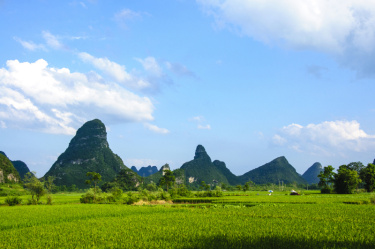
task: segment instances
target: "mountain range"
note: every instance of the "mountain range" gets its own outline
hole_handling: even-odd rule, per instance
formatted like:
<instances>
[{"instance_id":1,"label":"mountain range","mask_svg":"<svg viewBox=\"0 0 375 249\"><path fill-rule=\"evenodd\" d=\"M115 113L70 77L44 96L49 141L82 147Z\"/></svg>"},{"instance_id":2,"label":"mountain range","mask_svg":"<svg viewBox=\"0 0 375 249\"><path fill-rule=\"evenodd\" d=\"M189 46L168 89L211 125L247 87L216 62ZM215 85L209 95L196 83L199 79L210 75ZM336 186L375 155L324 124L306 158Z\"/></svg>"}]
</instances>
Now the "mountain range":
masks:
<instances>
[{"instance_id":1,"label":"mountain range","mask_svg":"<svg viewBox=\"0 0 375 249\"><path fill-rule=\"evenodd\" d=\"M107 139L107 134L105 125L98 119L94 119L85 123L82 127L77 130L76 134L71 140L66 150L58 158L49 170L44 177L55 176L55 184L60 186L63 185L70 186L74 184L79 188L85 188L89 187L85 183L87 172L98 172L102 177L102 183L107 182L118 185L120 181L124 181L131 182L132 188L139 185L142 180L145 183L153 182L158 183L163 174L164 169L169 169L169 165L165 165L158 171L156 166L141 167L138 171L133 165L130 170L118 155L114 154L110 148ZM320 163L316 163L309 168L302 176L297 173L295 169L287 160L284 156L279 157L257 168L253 169L242 175L238 176L234 175L227 167L224 161L216 160L212 161L205 149L202 145L198 145L195 150L194 159L183 164L180 168L173 171L176 177L176 183L183 183L192 188L197 188L203 180L207 184L221 184L232 185L243 184L250 181L256 184L262 184L271 183L278 184L278 182L303 184L312 183L316 183L320 180L316 177L322 169ZM25 163L19 161L12 161L22 178L29 170ZM1 154L7 159L5 153ZM139 177L142 176L143 180Z\"/></svg>"}]
</instances>

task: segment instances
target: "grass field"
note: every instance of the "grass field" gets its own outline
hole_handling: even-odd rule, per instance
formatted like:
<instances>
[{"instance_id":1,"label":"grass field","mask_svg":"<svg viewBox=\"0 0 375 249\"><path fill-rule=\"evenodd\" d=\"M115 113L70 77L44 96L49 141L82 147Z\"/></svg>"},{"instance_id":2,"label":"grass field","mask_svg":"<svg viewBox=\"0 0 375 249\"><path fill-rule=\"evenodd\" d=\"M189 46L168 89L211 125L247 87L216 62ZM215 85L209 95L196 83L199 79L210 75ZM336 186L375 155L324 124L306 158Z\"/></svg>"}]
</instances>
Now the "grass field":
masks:
<instances>
[{"instance_id":1,"label":"grass field","mask_svg":"<svg viewBox=\"0 0 375 249\"><path fill-rule=\"evenodd\" d=\"M245 196L235 196L245 192L232 192L221 198L207 198L212 202L204 204L196 203L192 204L137 206L131 206L119 204L78 204L80 194L67 194L53 195L55 205L21 206L8 207L4 205L0 207L0 248L375 248L375 206L368 203L375 195L366 193L350 195L322 195L312 191L300 196L289 196L282 192L269 196L264 192L247 192ZM1 197L0 203L4 202Z\"/></svg>"}]
</instances>

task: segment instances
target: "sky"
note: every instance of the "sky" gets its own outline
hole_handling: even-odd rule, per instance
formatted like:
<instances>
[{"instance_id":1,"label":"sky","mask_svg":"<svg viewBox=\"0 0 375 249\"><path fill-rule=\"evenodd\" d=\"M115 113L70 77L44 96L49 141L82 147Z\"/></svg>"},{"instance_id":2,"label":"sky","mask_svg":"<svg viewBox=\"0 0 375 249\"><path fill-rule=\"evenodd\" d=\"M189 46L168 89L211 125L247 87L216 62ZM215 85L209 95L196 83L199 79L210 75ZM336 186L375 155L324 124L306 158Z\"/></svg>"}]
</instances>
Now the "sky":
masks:
<instances>
[{"instance_id":1,"label":"sky","mask_svg":"<svg viewBox=\"0 0 375 249\"><path fill-rule=\"evenodd\" d=\"M223 161L234 174L240 175L284 155L301 175L315 162L337 168L343 164L360 161L366 165L375 159L375 1L371 0L160 0L111 0L78 0L58 1L36 0L0 0L0 149L12 160L22 160L39 176L43 176L66 148L78 129L87 121L98 118L106 125L110 148L123 159L125 165L138 167L152 165L159 167L167 163L174 169L193 159L196 146L202 144L212 159Z\"/></svg>"}]
</instances>

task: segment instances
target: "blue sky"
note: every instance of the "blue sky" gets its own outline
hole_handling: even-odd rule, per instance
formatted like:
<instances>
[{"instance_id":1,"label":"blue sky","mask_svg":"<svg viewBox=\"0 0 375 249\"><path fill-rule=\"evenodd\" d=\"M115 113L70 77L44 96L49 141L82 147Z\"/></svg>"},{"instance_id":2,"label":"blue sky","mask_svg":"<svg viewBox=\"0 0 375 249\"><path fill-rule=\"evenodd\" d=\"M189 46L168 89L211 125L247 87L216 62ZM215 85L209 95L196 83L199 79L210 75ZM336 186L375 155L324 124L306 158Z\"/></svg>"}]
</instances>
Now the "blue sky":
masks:
<instances>
[{"instance_id":1,"label":"blue sky","mask_svg":"<svg viewBox=\"0 0 375 249\"><path fill-rule=\"evenodd\" d=\"M202 144L212 159L222 160L234 174L241 175L280 156L285 156L300 174L315 162L336 167L355 161L372 162L375 157L375 1L334 0L330 1L318 0L303 1L297 0L173 0L103 1L99 0L63 1L13 1L1 0L0 5L1 52L0 57L0 148L13 160L22 160L41 177L49 169L60 154L66 149L76 130L87 121L98 118L106 124L110 148L122 158L128 167L170 164L173 170L193 158L196 145Z\"/></svg>"}]
</instances>

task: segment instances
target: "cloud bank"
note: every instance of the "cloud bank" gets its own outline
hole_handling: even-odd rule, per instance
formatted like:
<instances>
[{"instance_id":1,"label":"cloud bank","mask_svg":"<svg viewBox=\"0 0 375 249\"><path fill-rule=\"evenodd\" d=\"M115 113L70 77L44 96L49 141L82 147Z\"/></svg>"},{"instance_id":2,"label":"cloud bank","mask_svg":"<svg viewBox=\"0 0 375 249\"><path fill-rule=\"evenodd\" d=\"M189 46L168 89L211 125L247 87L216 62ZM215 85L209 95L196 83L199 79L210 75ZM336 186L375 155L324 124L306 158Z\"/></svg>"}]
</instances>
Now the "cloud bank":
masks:
<instances>
[{"instance_id":1,"label":"cloud bank","mask_svg":"<svg viewBox=\"0 0 375 249\"><path fill-rule=\"evenodd\" d=\"M145 122L152 121L154 107L149 98L136 95L119 84L106 82L101 76L93 72L86 74L71 71L66 68L50 68L45 60L41 59L32 63L15 60L7 60L7 68L0 68L0 118L2 122L2 126L20 128L26 128L51 133L74 134L76 128L89 119L99 117L114 121L131 122Z\"/></svg>"},{"instance_id":2,"label":"cloud bank","mask_svg":"<svg viewBox=\"0 0 375 249\"><path fill-rule=\"evenodd\" d=\"M372 69L375 62L375 2L364 0L313 0L307 1L291 0L197 0L204 11L215 18L216 27L229 29L239 34L251 37L259 41L269 44L276 44L294 49L300 49L313 50L331 54L342 64L358 72L359 76L375 76L375 72Z\"/></svg>"},{"instance_id":3,"label":"cloud bank","mask_svg":"<svg viewBox=\"0 0 375 249\"><path fill-rule=\"evenodd\" d=\"M278 132L280 133L274 135L272 141L274 145L288 147L299 152L309 153L314 155L318 154L328 156L343 155L347 152L362 152L375 149L375 135L368 134L360 128L360 124L355 120L353 121L326 121L319 124L311 124L304 126L297 124L292 124L284 127Z\"/></svg>"}]
</instances>

